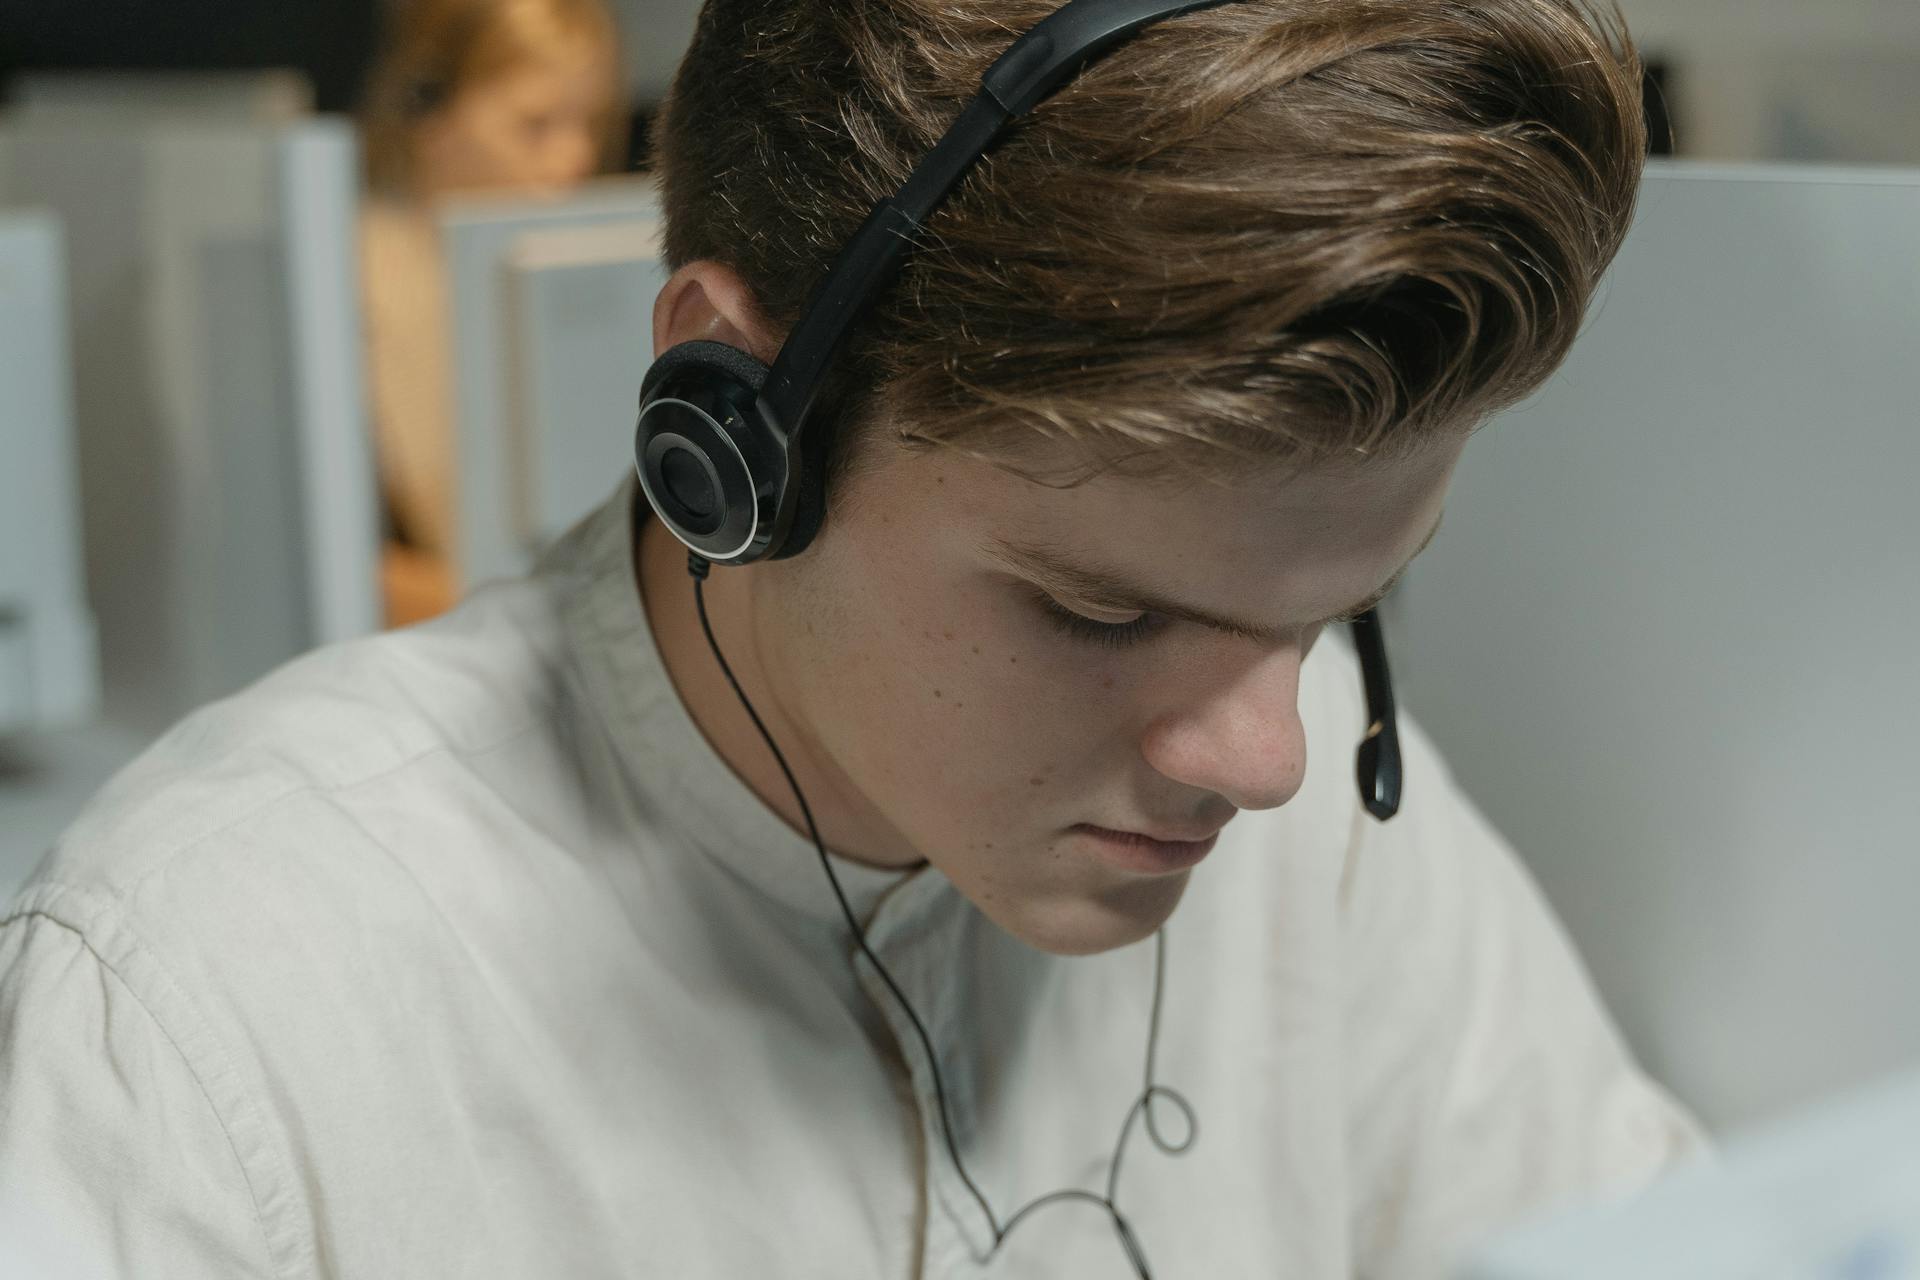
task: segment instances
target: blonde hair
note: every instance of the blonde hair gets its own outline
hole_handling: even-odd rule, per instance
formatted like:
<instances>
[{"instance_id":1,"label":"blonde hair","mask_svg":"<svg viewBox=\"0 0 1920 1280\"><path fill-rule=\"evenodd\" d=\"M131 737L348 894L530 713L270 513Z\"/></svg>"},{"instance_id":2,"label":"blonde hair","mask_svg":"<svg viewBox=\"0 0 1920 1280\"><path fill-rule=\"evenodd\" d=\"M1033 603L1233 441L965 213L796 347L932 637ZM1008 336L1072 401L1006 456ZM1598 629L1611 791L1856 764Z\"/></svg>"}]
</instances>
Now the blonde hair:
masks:
<instances>
[{"instance_id":1,"label":"blonde hair","mask_svg":"<svg viewBox=\"0 0 1920 1280\"><path fill-rule=\"evenodd\" d=\"M558 49L585 44L604 51L607 61L607 97L602 164L618 163L627 125L620 113L622 90L617 27L603 0L400 0L390 6L387 35L363 96L360 123L369 187L384 194L405 191L411 178L411 131L419 121L474 87Z\"/></svg>"},{"instance_id":2,"label":"blonde hair","mask_svg":"<svg viewBox=\"0 0 1920 1280\"><path fill-rule=\"evenodd\" d=\"M1632 216L1646 146L1639 59L1618 12L1574 0L1264 0L1196 11L1159 23L1069 84L983 160L933 216L904 270L851 342L819 404L842 423L837 445L866 428L1003 462L1036 443L1065 444L1131 470L1193 463L1204 473L1392 452L1476 422L1537 388L1564 357ZM790 326L835 251L944 130L1012 36L1057 7L1057 0L708 0L657 130L669 264L714 257L738 270L773 328Z\"/></svg>"}]
</instances>

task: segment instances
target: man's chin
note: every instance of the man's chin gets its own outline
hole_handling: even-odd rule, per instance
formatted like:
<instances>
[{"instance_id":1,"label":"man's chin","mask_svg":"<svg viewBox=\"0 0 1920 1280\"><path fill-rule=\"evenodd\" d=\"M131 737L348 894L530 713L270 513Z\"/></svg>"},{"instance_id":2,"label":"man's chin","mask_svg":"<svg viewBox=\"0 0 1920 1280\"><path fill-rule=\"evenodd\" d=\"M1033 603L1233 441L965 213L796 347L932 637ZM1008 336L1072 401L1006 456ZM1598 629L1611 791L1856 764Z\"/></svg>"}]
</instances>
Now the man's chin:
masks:
<instances>
[{"instance_id":1,"label":"man's chin","mask_svg":"<svg viewBox=\"0 0 1920 1280\"><path fill-rule=\"evenodd\" d=\"M1104 892L1021 903L1003 902L997 894L992 901L974 903L999 928L1036 950L1063 957L1088 956L1128 946L1152 936L1171 915L1184 892L1190 872L1180 872L1171 875L1138 880Z\"/></svg>"}]
</instances>

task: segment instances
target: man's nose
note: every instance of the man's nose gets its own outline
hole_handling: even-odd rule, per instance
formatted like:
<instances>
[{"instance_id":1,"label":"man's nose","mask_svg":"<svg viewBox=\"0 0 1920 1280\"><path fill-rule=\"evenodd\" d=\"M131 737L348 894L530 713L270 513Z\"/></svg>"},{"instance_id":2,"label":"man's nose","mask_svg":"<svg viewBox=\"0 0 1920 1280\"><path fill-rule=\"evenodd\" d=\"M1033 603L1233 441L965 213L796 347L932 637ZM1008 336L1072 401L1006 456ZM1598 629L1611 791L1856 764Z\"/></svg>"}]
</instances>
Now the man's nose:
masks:
<instances>
[{"instance_id":1,"label":"man's nose","mask_svg":"<svg viewBox=\"0 0 1920 1280\"><path fill-rule=\"evenodd\" d=\"M1298 792L1305 775L1306 743L1297 705L1302 651L1290 645L1266 651L1215 678L1197 680L1197 691L1179 706L1155 720L1144 737L1142 751L1151 766L1170 779L1219 794L1241 809L1268 809L1283 805Z\"/></svg>"}]
</instances>

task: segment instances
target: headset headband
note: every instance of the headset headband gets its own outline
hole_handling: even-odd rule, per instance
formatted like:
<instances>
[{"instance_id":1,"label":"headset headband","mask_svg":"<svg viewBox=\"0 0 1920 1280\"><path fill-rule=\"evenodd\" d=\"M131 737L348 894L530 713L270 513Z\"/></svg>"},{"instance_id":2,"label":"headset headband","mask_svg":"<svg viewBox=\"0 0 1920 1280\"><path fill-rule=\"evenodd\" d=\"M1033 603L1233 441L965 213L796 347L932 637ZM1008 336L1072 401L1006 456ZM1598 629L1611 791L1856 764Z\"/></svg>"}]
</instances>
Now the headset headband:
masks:
<instances>
[{"instance_id":1,"label":"headset headband","mask_svg":"<svg viewBox=\"0 0 1920 1280\"><path fill-rule=\"evenodd\" d=\"M1230 3L1236 0L1071 0L1020 37L984 74L981 89L894 195L878 202L856 234L846 243L779 350L754 406L762 424L794 453L827 372L865 310L892 279L929 215L1015 120L1024 116L1077 72L1142 27L1171 16Z\"/></svg>"}]
</instances>

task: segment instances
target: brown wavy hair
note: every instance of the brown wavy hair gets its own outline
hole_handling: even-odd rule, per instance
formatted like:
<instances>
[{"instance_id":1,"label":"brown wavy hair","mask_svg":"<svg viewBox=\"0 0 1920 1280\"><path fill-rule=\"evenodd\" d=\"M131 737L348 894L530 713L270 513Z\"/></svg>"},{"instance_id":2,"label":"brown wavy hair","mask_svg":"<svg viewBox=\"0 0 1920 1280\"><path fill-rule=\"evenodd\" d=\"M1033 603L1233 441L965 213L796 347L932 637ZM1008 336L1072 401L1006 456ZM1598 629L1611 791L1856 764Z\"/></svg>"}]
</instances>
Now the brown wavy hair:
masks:
<instances>
[{"instance_id":1,"label":"brown wavy hair","mask_svg":"<svg viewBox=\"0 0 1920 1280\"><path fill-rule=\"evenodd\" d=\"M1574 0L1254 0L1165 19L1084 72L1010 133L931 217L917 251L848 347L820 404L848 437L881 423L905 441L950 447L1009 466L1046 441L1097 467L1233 475L1265 461L1298 464L1410 448L1437 431L1469 428L1536 389L1563 359L1632 215L1646 148L1639 58L1620 13ZM773 332L790 327L839 246L939 137L1012 38L1057 6L1050 0L707 0L657 130L669 266L716 258L741 274Z\"/></svg>"}]
</instances>

